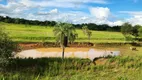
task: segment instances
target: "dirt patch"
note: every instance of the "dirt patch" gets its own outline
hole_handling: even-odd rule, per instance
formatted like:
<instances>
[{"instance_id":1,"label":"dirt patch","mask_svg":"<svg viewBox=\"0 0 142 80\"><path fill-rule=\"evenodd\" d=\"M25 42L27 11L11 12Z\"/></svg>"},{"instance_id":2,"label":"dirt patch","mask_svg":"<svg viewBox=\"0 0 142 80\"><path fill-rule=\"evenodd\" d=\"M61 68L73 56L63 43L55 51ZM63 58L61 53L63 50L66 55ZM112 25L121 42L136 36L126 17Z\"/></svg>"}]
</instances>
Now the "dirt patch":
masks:
<instances>
[{"instance_id":1,"label":"dirt patch","mask_svg":"<svg viewBox=\"0 0 142 80\"><path fill-rule=\"evenodd\" d=\"M95 61L93 62L97 65L106 65L104 64L108 61L107 60L106 58L102 58L98 59Z\"/></svg>"},{"instance_id":2,"label":"dirt patch","mask_svg":"<svg viewBox=\"0 0 142 80\"><path fill-rule=\"evenodd\" d=\"M43 45L39 43L19 43L18 45L20 49L21 50L25 50L32 49L36 48L43 47Z\"/></svg>"}]
</instances>

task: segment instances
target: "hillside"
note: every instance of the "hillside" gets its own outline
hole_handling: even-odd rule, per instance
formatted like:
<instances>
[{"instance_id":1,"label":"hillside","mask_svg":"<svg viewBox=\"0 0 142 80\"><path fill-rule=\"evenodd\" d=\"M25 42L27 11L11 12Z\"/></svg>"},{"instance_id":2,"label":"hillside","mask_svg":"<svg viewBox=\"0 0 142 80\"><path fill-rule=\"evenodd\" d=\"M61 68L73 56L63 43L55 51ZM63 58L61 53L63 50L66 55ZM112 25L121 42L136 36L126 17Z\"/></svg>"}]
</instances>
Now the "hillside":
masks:
<instances>
[{"instance_id":1,"label":"hillside","mask_svg":"<svg viewBox=\"0 0 142 80\"><path fill-rule=\"evenodd\" d=\"M43 42L41 41L55 42L55 38L53 32L53 27L47 26L43 26L27 25L19 24L5 23L1 22L0 24L2 28L3 26L7 32L8 32L10 37L15 41L22 42ZM111 43L116 42L124 42L124 37L120 32L116 32L100 31L92 31L92 33L91 40L89 40L93 43L100 43L113 42ZM81 29L76 29L77 33L78 33L78 37L75 42L88 42L88 40L87 36L84 35Z\"/></svg>"}]
</instances>

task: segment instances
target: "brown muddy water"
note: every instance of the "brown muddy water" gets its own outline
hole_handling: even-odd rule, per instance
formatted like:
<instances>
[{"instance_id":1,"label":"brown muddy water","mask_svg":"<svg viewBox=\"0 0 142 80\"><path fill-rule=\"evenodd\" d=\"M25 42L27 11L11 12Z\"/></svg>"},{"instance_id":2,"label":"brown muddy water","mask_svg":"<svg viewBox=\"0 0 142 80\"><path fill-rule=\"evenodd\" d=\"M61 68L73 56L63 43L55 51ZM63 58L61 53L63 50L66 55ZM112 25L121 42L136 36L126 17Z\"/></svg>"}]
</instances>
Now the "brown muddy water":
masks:
<instances>
[{"instance_id":1,"label":"brown muddy water","mask_svg":"<svg viewBox=\"0 0 142 80\"><path fill-rule=\"evenodd\" d=\"M87 59L87 58L91 60L93 60L95 58L101 57L114 56L118 56L120 55L120 51L111 51L103 50L99 50L92 48L66 48L65 51L65 55L64 53L65 58L78 58ZM37 48L39 49L24 50L20 52L18 52L15 56L15 57L24 58L30 58L28 57L35 58L50 57L62 57L62 48Z\"/></svg>"}]
</instances>

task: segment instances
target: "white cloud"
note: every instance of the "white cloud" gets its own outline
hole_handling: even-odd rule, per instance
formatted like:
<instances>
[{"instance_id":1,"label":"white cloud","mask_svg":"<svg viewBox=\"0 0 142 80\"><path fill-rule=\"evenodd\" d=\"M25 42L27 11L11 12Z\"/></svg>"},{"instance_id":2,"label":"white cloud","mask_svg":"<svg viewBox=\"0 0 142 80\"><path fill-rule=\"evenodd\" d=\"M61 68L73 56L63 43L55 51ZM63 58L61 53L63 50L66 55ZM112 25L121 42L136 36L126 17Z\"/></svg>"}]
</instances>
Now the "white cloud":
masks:
<instances>
[{"instance_id":1,"label":"white cloud","mask_svg":"<svg viewBox=\"0 0 142 80\"><path fill-rule=\"evenodd\" d=\"M89 7L90 13L92 16L93 17L91 17L86 21L89 22L99 24L107 24L111 26L120 25L124 24L123 23L123 21L115 19L113 19L113 21L108 20L110 19L115 16L113 15L112 14L109 8L107 7L91 7L90 9Z\"/></svg>"},{"instance_id":2,"label":"white cloud","mask_svg":"<svg viewBox=\"0 0 142 80\"><path fill-rule=\"evenodd\" d=\"M91 15L95 16L97 19L103 20L108 18L111 13L109 9L106 7L107 8L99 7L93 7L89 9L91 10L90 11Z\"/></svg>"},{"instance_id":3,"label":"white cloud","mask_svg":"<svg viewBox=\"0 0 142 80\"><path fill-rule=\"evenodd\" d=\"M142 16L134 16L134 17L127 19L127 21L134 25L138 25L136 24L142 25Z\"/></svg>"},{"instance_id":4,"label":"white cloud","mask_svg":"<svg viewBox=\"0 0 142 80\"><path fill-rule=\"evenodd\" d=\"M119 13L123 13L133 15L142 15L142 11L119 11Z\"/></svg>"},{"instance_id":5,"label":"white cloud","mask_svg":"<svg viewBox=\"0 0 142 80\"><path fill-rule=\"evenodd\" d=\"M85 3L94 3L103 4L107 4L109 3L105 0L54 0L56 1L65 2L78 3L76 4L80 3L78 4Z\"/></svg>"},{"instance_id":6,"label":"white cloud","mask_svg":"<svg viewBox=\"0 0 142 80\"><path fill-rule=\"evenodd\" d=\"M118 24L118 26L123 24L124 22L125 21L118 20L113 22L108 21L107 24L111 26L117 26Z\"/></svg>"},{"instance_id":7,"label":"white cloud","mask_svg":"<svg viewBox=\"0 0 142 80\"><path fill-rule=\"evenodd\" d=\"M24 12L23 11L28 9L28 8L21 4L18 4L14 2L10 2L6 5L4 5L0 4L0 13L7 14L16 14Z\"/></svg>"},{"instance_id":8,"label":"white cloud","mask_svg":"<svg viewBox=\"0 0 142 80\"><path fill-rule=\"evenodd\" d=\"M59 9L53 9L48 12L43 12L41 11L36 14L40 15L54 15L59 13L58 10Z\"/></svg>"},{"instance_id":9,"label":"white cloud","mask_svg":"<svg viewBox=\"0 0 142 80\"><path fill-rule=\"evenodd\" d=\"M54 9L49 12L50 14L54 14L58 13L58 9Z\"/></svg>"},{"instance_id":10,"label":"white cloud","mask_svg":"<svg viewBox=\"0 0 142 80\"><path fill-rule=\"evenodd\" d=\"M38 6L43 7L54 7L69 8L81 7L85 6L84 3L91 3L104 4L108 4L107 0L40 0L40 3L39 1L27 0L19 0L18 2L23 4L29 7L40 7Z\"/></svg>"},{"instance_id":11,"label":"white cloud","mask_svg":"<svg viewBox=\"0 0 142 80\"><path fill-rule=\"evenodd\" d=\"M120 13L127 14L131 16L131 17L126 19L126 20L124 21L129 22L133 25L138 25L136 24L142 25L142 11L120 11Z\"/></svg>"}]
</instances>

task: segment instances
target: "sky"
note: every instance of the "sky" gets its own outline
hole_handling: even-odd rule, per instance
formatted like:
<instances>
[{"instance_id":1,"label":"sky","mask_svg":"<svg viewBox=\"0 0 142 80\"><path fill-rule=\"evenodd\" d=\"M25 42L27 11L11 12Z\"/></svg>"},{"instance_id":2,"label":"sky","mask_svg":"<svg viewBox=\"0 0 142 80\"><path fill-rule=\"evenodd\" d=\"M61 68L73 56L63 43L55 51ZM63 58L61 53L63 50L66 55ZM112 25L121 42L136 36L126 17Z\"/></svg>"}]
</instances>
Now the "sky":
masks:
<instances>
[{"instance_id":1,"label":"sky","mask_svg":"<svg viewBox=\"0 0 142 80\"><path fill-rule=\"evenodd\" d=\"M23 18L31 20L38 20L43 21L47 20L52 21L67 22L75 24L87 23L106 24L111 25L109 26L121 25L126 22L128 22L132 24L133 25L138 25L136 24L142 25L142 0L0 0L0 15L3 16L9 16L15 18Z\"/></svg>"}]
</instances>

